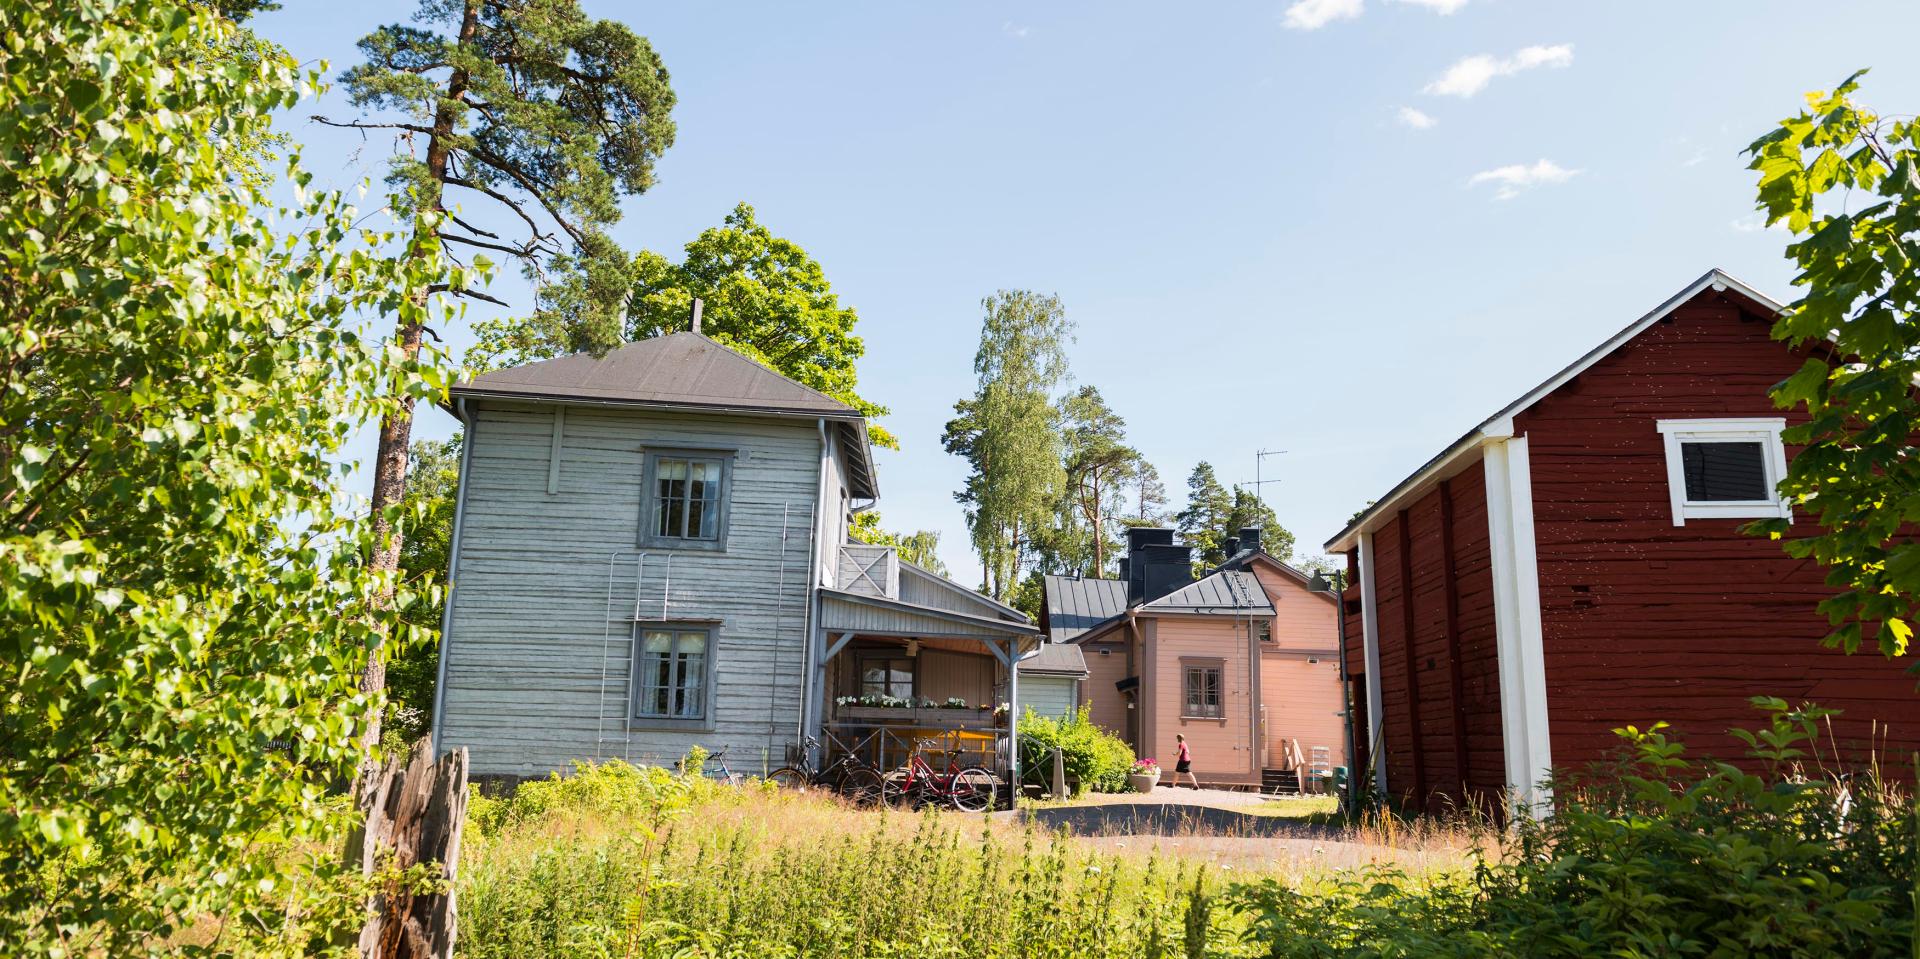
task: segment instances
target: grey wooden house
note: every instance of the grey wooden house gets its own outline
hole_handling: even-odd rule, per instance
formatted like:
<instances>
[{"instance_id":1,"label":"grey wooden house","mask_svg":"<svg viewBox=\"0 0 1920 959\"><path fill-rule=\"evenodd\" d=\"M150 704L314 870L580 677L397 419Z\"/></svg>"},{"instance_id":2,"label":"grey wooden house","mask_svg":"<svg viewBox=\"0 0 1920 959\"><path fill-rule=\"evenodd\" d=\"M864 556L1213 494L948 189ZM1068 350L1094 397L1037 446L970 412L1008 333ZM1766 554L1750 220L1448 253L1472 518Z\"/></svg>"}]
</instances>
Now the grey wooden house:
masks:
<instances>
[{"instance_id":1,"label":"grey wooden house","mask_svg":"<svg viewBox=\"0 0 1920 959\"><path fill-rule=\"evenodd\" d=\"M788 762L809 735L890 763L915 738L934 737L1007 769L1006 720L993 706L1018 716L1018 660L1037 646L1037 629L1021 613L848 536L853 514L874 504L878 495L865 421L857 412L692 331L630 344L601 358L574 355L481 375L452 389L450 407L465 428L433 730L435 750L467 747L477 776L515 778L567 769L575 760L673 761L695 745L726 753L735 771L755 773Z\"/></svg>"}]
</instances>

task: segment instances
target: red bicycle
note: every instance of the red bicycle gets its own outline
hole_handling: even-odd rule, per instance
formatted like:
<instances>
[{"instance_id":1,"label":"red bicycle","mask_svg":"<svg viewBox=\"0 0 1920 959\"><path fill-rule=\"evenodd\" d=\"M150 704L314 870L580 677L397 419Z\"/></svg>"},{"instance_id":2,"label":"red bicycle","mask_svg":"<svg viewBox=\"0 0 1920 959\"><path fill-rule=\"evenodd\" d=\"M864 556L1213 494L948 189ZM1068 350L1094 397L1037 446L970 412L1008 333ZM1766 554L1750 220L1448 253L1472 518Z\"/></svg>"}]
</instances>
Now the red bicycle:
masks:
<instances>
[{"instance_id":1,"label":"red bicycle","mask_svg":"<svg viewBox=\"0 0 1920 959\"><path fill-rule=\"evenodd\" d=\"M945 772L936 771L921 755L922 750L937 744L936 740L917 739L904 772L898 780L887 782L887 798L901 804L931 805L937 803L949 804L960 811L977 812L991 808L997 791L997 780L989 770L978 766L960 767L954 752L949 752Z\"/></svg>"}]
</instances>

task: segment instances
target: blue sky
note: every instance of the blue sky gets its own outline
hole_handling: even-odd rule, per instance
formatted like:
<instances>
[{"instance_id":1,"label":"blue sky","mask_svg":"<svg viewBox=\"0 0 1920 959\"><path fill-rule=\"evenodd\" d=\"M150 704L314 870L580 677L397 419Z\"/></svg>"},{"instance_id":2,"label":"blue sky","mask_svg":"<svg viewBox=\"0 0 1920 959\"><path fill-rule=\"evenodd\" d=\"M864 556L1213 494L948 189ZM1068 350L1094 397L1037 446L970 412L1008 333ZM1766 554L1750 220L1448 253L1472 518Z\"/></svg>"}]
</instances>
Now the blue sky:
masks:
<instances>
[{"instance_id":1,"label":"blue sky","mask_svg":"<svg viewBox=\"0 0 1920 959\"><path fill-rule=\"evenodd\" d=\"M954 400L970 393L981 298L1001 287L1058 293L1080 331L1071 353L1077 381L1099 385L1177 497L1197 460L1213 461L1225 481L1253 480L1256 449L1287 450L1265 461L1266 498L1309 551L1448 441L1714 265L1780 297L1791 297L1783 234L1759 229L1741 148L1799 105L1801 95L1871 65L1864 96L1886 113L1920 110L1920 68L1910 55L1920 7L1907 2L1522 2L1518 0L1306 0L1260 4L586 4L592 15L623 19L661 52L678 95L678 142L660 162L658 187L627 202L617 240L673 254L742 199L821 260L838 293L861 314L861 392L886 406L904 450L880 453L881 511L889 528L940 530L943 557L965 583L978 579L954 492L965 469L938 444ZM397 3L292 0L254 25L304 60L351 66L356 38L411 11ZM337 95L288 119L319 182L344 187L378 172L390 142L305 123L308 113L351 114ZM437 410L421 416L416 436L447 436L454 421ZM493 292L520 305L531 299L518 277L502 277ZM471 341L462 330L444 330L455 349Z\"/></svg>"}]
</instances>

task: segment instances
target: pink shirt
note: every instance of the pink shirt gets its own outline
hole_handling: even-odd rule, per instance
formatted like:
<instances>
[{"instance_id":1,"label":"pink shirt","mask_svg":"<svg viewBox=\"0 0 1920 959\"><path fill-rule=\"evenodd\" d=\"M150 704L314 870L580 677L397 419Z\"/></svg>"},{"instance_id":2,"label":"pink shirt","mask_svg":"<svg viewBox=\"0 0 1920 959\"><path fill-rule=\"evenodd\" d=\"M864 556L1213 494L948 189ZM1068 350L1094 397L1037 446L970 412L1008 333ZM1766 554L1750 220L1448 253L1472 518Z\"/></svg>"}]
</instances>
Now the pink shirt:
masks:
<instances>
[{"instance_id":1,"label":"pink shirt","mask_svg":"<svg viewBox=\"0 0 1920 959\"><path fill-rule=\"evenodd\" d=\"M1178 752L1177 759L1180 761L1190 761L1189 745L1183 741L1178 744Z\"/></svg>"}]
</instances>

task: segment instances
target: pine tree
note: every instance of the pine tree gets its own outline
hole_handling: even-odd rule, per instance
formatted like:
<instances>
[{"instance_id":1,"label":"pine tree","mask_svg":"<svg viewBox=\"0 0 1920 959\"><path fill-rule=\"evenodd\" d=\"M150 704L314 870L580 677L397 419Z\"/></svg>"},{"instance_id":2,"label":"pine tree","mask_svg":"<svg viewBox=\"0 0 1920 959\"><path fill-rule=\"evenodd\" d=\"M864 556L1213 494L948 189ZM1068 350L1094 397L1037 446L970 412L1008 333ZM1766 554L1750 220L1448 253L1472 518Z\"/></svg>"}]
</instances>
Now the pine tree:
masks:
<instances>
[{"instance_id":1,"label":"pine tree","mask_svg":"<svg viewBox=\"0 0 1920 959\"><path fill-rule=\"evenodd\" d=\"M1105 575L1109 546L1114 545L1109 528L1113 516L1124 508L1124 484L1138 472L1142 460L1138 451L1126 445L1125 420L1112 410L1096 387L1087 384L1069 396L1062 405L1064 420L1065 470L1071 525L1091 559L1091 567L1081 571L1096 577Z\"/></svg>"},{"instance_id":2,"label":"pine tree","mask_svg":"<svg viewBox=\"0 0 1920 959\"><path fill-rule=\"evenodd\" d=\"M413 25L386 25L359 41L366 60L341 77L353 105L376 114L343 123L315 117L327 125L393 132L404 148L390 169L394 211L412 221L415 256L471 254L483 270L486 252L504 255L535 276L556 268L580 280L578 288L607 295L541 305L573 310L569 348L605 349L619 340L620 286L604 282L609 272L624 269L625 257L602 231L619 218L619 196L641 193L652 184L655 159L673 142L672 96L665 68L646 40L617 22L587 19L575 0L422 0ZM371 501L378 543L370 562L376 573L396 570L403 540L391 517L404 491L415 396L407 395L380 426ZM502 302L467 284L451 282L405 291L418 304L440 295ZM420 353L425 325L409 321L395 331L397 349L409 360ZM384 664L374 656L362 681L369 694L385 689ZM466 200L489 212L488 218L463 205ZM369 731L368 747L378 742L378 726Z\"/></svg>"}]
</instances>

